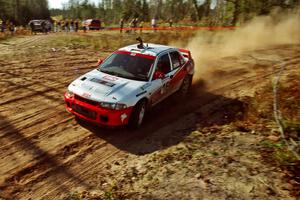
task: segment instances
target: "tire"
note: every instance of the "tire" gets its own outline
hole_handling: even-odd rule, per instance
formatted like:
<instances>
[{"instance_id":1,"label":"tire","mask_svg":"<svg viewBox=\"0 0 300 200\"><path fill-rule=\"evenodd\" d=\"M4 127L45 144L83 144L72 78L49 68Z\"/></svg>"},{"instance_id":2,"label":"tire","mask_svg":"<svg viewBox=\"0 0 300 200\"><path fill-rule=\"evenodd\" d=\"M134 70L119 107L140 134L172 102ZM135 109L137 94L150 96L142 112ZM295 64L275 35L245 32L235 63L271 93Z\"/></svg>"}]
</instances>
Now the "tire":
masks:
<instances>
[{"instance_id":1,"label":"tire","mask_svg":"<svg viewBox=\"0 0 300 200\"><path fill-rule=\"evenodd\" d=\"M135 129L139 128L142 124L144 120L145 115L147 106L147 104L146 100L140 100L135 106L129 120L129 128L134 129Z\"/></svg>"},{"instance_id":2,"label":"tire","mask_svg":"<svg viewBox=\"0 0 300 200\"><path fill-rule=\"evenodd\" d=\"M186 77L184 78L179 90L178 89L178 93L179 97L185 97L188 93L190 89L192 82L193 76L191 75L186 75L188 76L184 76Z\"/></svg>"}]
</instances>

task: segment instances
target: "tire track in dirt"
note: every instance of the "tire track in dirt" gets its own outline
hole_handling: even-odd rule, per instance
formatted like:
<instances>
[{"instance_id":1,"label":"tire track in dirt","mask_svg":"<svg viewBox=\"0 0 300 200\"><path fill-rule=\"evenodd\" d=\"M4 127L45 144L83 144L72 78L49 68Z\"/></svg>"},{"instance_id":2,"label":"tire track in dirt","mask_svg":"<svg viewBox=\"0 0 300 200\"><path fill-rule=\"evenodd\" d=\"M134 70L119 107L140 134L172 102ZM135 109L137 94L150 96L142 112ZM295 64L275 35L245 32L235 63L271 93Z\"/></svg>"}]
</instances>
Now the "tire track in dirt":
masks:
<instances>
[{"instance_id":1,"label":"tire track in dirt","mask_svg":"<svg viewBox=\"0 0 300 200\"><path fill-rule=\"evenodd\" d=\"M66 87L59 84L55 85L60 87L49 87L45 89L46 88L27 88L25 89L29 92L24 94L18 96L18 97L7 98L7 99L1 102L0 101L0 106L14 102L21 101L25 98L29 98L37 96L37 95L45 98L49 100L51 100L55 102L62 102L63 99L61 98L56 98L58 97L48 95L48 93L53 92L58 92L64 88ZM10 82L10 84L15 85L13 82Z\"/></svg>"},{"instance_id":2,"label":"tire track in dirt","mask_svg":"<svg viewBox=\"0 0 300 200\"><path fill-rule=\"evenodd\" d=\"M28 48L30 44L32 44L36 43L41 40L41 38L44 36L21 36L23 37L18 37L14 38L14 42L10 42L12 41L10 39L9 42L4 42L6 43L1 42L0 45L0 52L4 52L2 53L5 54L9 52L14 52L17 50L26 49L27 46Z\"/></svg>"},{"instance_id":3,"label":"tire track in dirt","mask_svg":"<svg viewBox=\"0 0 300 200\"><path fill-rule=\"evenodd\" d=\"M73 162L77 162L81 161L77 159L83 159L87 153L88 154L93 151L98 150L104 146L107 145L107 142L97 143L97 141L91 140L90 137L96 137L88 131L85 131L90 134L80 140L77 140L72 143L68 145L64 145L60 148L56 147L58 153L54 154L52 158L58 159L56 158L66 157L67 155L64 149L68 149L73 149L74 146L79 146L81 147L79 151L80 151L84 150L83 154L78 155L74 156L73 152L67 153L74 157L74 158ZM58 170L64 165L68 165L69 160L55 167L51 168L47 171L45 172L43 168L43 166L48 166L48 155L47 157L42 159L42 161L38 161L38 162L29 166L31 168L27 170L28 167L22 168L24 167L21 167L21 171L18 172L10 178L5 181L8 182L12 183L15 178L16 177L20 177L17 179L20 179L25 176L27 177L29 172L30 173L36 173L40 175L35 176L41 178L42 180L45 175L45 173L54 173ZM97 144L93 145L88 145L90 146L89 148L85 148L85 143L86 143L90 144L94 142ZM2 185L4 186L0 187L2 189L6 188L7 185ZM109 151L105 151L101 153L103 154L105 152L111 152ZM69 148L69 146L72 146L72 148ZM35 169L33 170L29 170L33 168ZM106 158L107 157L103 158L105 160ZM41 171L39 172L37 173L37 171ZM39 167L41 166L42 168ZM23 172L25 171L26 173Z\"/></svg>"},{"instance_id":4,"label":"tire track in dirt","mask_svg":"<svg viewBox=\"0 0 300 200\"><path fill-rule=\"evenodd\" d=\"M36 109L38 110L34 112L29 114L25 117L23 116L22 118L23 113L19 113L21 114L16 118L8 118L15 124L15 128L19 130L27 129L43 122L50 117L54 117L58 115L60 115L64 116L65 112L64 110L59 109L55 109L46 107L46 108L42 110ZM2 139L6 136L12 132L13 131L9 129L9 125L8 125L4 123L4 124L1 125L0 129L2 132L0 136L1 140ZM48 113L47 114L46 116L41 116L41 114L45 113L46 112ZM62 108L62 106L60 105L55 108ZM48 110L52 112L47 112L47 111L49 111ZM1 146L0 148L1 150Z\"/></svg>"},{"instance_id":5,"label":"tire track in dirt","mask_svg":"<svg viewBox=\"0 0 300 200\"><path fill-rule=\"evenodd\" d=\"M60 101L53 101L44 97L40 96L42 99L39 101L31 101L32 99L21 100L15 103L11 103L9 104L3 105L1 110L0 113L4 115L8 115L9 116L7 117L15 118L18 116L22 117L22 113L20 112L26 112L28 108L32 108L34 112L35 109L39 110L36 108L37 103L41 104L41 109L45 109L43 108L46 107L49 109L56 107L59 105L61 105L63 101L63 97L62 96ZM52 92L47 94L50 96L55 96L59 97L56 92ZM50 101L51 103L51 105L47 106L47 105ZM10 116L9 117L10 113L15 114Z\"/></svg>"},{"instance_id":6,"label":"tire track in dirt","mask_svg":"<svg viewBox=\"0 0 300 200\"><path fill-rule=\"evenodd\" d=\"M41 124L43 128L38 129L35 124L31 126L24 128L24 132L29 132L29 134L24 135L24 139L31 140L42 139L48 137L50 137L55 134L59 132L59 131L53 133L49 135L46 134L48 129L49 130L55 128L60 125L65 124L71 121L74 117L72 116L65 116L67 117L63 118L55 123L48 125ZM22 140L18 138L17 137L14 141L9 143L9 142L2 145L0 150L6 151L4 152L6 153L2 155L1 155L0 159L2 159L6 156L5 154L9 154L8 150L12 145L16 145L16 143L20 143ZM10 130L11 131L6 133L8 134L12 134L14 132Z\"/></svg>"},{"instance_id":7,"label":"tire track in dirt","mask_svg":"<svg viewBox=\"0 0 300 200\"><path fill-rule=\"evenodd\" d=\"M45 147L45 143L47 144L47 142L43 141L38 142L34 140L28 140L18 133L14 133L10 136L12 139L16 138L20 139L21 137L23 140L18 142L17 147L21 147L21 149L27 151L26 160L25 157L21 160L20 165L15 166L10 164L10 167L4 163L0 164L2 169L1 172L4 171L4 175L0 177L2 179L10 174L14 174L21 170L23 170L27 163L38 163L45 158L45 154L47 159L45 160L47 163L48 156L51 154L57 154L62 149L69 144L76 143L80 143L83 138L87 137L86 135L91 133L87 132L86 133L82 132L72 133L77 137L71 137L69 141L65 141L58 139L64 135L56 136L62 131L54 126L43 130L41 134L45 135L45 139L49 141L53 140L58 142L54 145ZM18 152L12 152L6 160L13 157L14 154L18 155ZM57 123L57 125L64 123L66 124L71 119L68 119L61 123ZM70 128L68 131L65 131L66 134L71 132ZM42 150L41 147L44 147ZM41 132L36 132L39 133Z\"/></svg>"},{"instance_id":8,"label":"tire track in dirt","mask_svg":"<svg viewBox=\"0 0 300 200\"><path fill-rule=\"evenodd\" d=\"M18 124L15 128L15 129L24 131L24 136L27 136L27 132L24 130L29 130L27 131L33 130L37 127L42 125L46 125L56 121L59 122L59 120L63 120L68 116L64 109L64 107L60 106L61 109L57 109L57 110L50 109L52 112L48 113L50 114L39 116L44 113L42 112L37 112L33 114L26 119L22 120L23 119L14 120L16 121L11 120L12 122ZM12 130L9 129L9 125L4 123L2 128L0 130L4 131L0 138L1 140L5 141L5 137L12 133ZM4 142L1 148L5 146ZM47 110L49 110L48 109L44 109Z\"/></svg>"},{"instance_id":9,"label":"tire track in dirt","mask_svg":"<svg viewBox=\"0 0 300 200\"><path fill-rule=\"evenodd\" d=\"M285 71L287 71L293 69L293 67L296 67L292 64L298 64L300 61L300 56L296 56L288 60L284 60L284 63L281 63L277 65L273 65L275 66L273 67L278 69L273 69L273 71L260 75L248 76L245 81L245 79L241 79L234 82L229 85L226 85L222 87L214 89L213 92L218 93L222 91L223 90L227 90L229 89L228 86L233 86L231 89L237 88L246 83L255 83L255 81L261 80L271 76L277 74L280 70L281 65L285 65Z\"/></svg>"},{"instance_id":10,"label":"tire track in dirt","mask_svg":"<svg viewBox=\"0 0 300 200\"><path fill-rule=\"evenodd\" d=\"M11 192L12 192L11 195L6 196L5 194L1 195L2 197L3 195L5 199L10 199L15 198L12 196L15 196L15 192L20 191L18 190L23 189L23 185L19 184L17 179L18 177L17 175L21 173L22 174L26 175L28 173L32 173L31 169L35 168L32 168L32 164L37 166L34 160L33 162L29 162L29 164L25 165L25 167L19 166L20 169L18 173L14 174L16 176L11 176L11 178L5 179L7 180L3 183L2 183L0 187L0 191L4 191L4 187L5 188ZM36 150L36 151L40 152L40 154L44 155L47 165L47 167L54 168L60 165L60 161L58 161L55 157L39 148L35 145L31 143L27 143L27 148L31 148ZM70 178L74 177L74 179L76 179L76 175L75 177L74 174L67 170L63 170L65 176L66 175ZM52 180L54 181L48 184L52 185L50 184L60 185L60 191L63 187L63 185L62 184L61 186L59 180ZM82 181L78 179L77 183L78 182L82 183ZM67 191L66 187L63 191ZM61 170L65 169L63 168L64 169L59 169Z\"/></svg>"},{"instance_id":11,"label":"tire track in dirt","mask_svg":"<svg viewBox=\"0 0 300 200\"><path fill-rule=\"evenodd\" d=\"M94 60L88 61L84 61L80 60L80 61L75 60L72 62L67 62L64 60L62 60L63 65L66 65L72 67L71 69L64 69L64 71L72 71L76 69L79 70L88 70L96 67L96 63ZM6 64L1 67L1 71L0 72L3 71L2 73L6 73L8 69L10 71L16 70L20 70L24 71L27 70L32 70L32 67L30 66L27 67L23 66L21 67L17 66L13 67L17 64L12 64L14 66L9 65L10 64ZM44 67L42 68L36 68L33 70L38 70L34 72L38 72L42 73L46 72L51 72L53 71L46 71L51 69L47 68L50 67L58 66L51 63L47 63L35 64L34 62L30 62L30 63L35 65L39 65L39 67ZM79 66L82 65L86 65L89 64L95 64L91 66ZM62 70L58 68L58 69L53 72L62 72L60 71ZM20 63L20 64L25 65L24 63ZM55 62L58 62L58 60L55 60ZM53 61L52 59L51 61ZM51 70L53 70L52 68Z\"/></svg>"},{"instance_id":12,"label":"tire track in dirt","mask_svg":"<svg viewBox=\"0 0 300 200\"><path fill-rule=\"evenodd\" d=\"M39 35L37 36L27 36L26 40L22 42L16 43L12 43L12 45L18 47L22 47L23 49L27 47L28 47L29 44L35 43L41 40L41 38L46 37L44 36Z\"/></svg>"}]
</instances>

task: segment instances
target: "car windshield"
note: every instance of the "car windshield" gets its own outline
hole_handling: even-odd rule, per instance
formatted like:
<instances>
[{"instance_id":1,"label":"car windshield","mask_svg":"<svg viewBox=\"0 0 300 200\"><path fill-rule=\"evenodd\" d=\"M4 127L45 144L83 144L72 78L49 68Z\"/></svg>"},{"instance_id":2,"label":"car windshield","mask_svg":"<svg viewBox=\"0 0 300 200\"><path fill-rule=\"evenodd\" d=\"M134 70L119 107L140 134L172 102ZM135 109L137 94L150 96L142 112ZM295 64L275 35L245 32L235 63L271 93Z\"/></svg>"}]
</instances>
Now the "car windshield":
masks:
<instances>
[{"instance_id":1,"label":"car windshield","mask_svg":"<svg viewBox=\"0 0 300 200\"><path fill-rule=\"evenodd\" d=\"M135 80L146 81L149 79L150 74L150 70L154 62L154 59L149 58L136 55L137 54L121 53L116 52L113 54L100 65L98 70L105 73L116 76Z\"/></svg>"}]
</instances>

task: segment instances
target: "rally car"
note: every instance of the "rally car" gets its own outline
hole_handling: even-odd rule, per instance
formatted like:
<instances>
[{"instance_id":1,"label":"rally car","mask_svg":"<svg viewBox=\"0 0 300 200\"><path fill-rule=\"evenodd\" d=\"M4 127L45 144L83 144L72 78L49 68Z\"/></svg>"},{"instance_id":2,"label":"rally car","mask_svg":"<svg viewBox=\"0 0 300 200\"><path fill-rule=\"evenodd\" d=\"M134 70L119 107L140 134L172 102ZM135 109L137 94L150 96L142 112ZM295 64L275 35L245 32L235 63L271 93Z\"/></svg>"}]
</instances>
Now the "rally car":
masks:
<instances>
[{"instance_id":1,"label":"rally car","mask_svg":"<svg viewBox=\"0 0 300 200\"><path fill-rule=\"evenodd\" d=\"M83 21L82 25L85 29L90 30L100 30L101 28L101 21L98 19L89 19L84 21Z\"/></svg>"},{"instance_id":2,"label":"rally car","mask_svg":"<svg viewBox=\"0 0 300 200\"><path fill-rule=\"evenodd\" d=\"M28 24L31 29L32 32L50 32L51 30L51 26L52 26L50 21L46 20L31 20Z\"/></svg>"},{"instance_id":3,"label":"rally car","mask_svg":"<svg viewBox=\"0 0 300 200\"><path fill-rule=\"evenodd\" d=\"M172 94L177 92L179 96L185 96L190 88L194 72L194 63L190 51L163 45L151 44L144 45L140 39L140 43L124 47L114 52L104 60L99 59L97 68L81 76L70 84L67 91L64 96L67 110L72 113L78 118L100 125L111 126L118 126L127 125L133 128L138 128L143 122L146 111Z\"/></svg>"}]
</instances>

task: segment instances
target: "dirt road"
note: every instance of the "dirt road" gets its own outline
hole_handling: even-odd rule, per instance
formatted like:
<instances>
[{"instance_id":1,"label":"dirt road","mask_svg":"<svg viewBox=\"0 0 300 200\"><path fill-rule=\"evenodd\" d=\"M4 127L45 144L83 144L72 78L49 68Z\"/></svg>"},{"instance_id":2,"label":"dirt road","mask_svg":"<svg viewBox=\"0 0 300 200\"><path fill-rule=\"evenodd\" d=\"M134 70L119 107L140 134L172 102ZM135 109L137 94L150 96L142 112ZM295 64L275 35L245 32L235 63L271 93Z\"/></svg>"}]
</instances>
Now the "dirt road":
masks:
<instances>
[{"instance_id":1,"label":"dirt road","mask_svg":"<svg viewBox=\"0 0 300 200\"><path fill-rule=\"evenodd\" d=\"M106 164L113 162L130 154L141 155L158 151L178 143L185 137L189 130L194 130L196 115L187 119L183 116L208 108L221 109L225 105L234 102L238 102L237 97L253 95L256 88L271 81L273 75L280 67L280 61L284 62L287 67L286 74L298 68L300 64L300 45L277 46L245 53L238 57L229 57L217 60L210 66L211 70L208 74L206 80L198 80L193 87L193 95L183 103L173 101L172 99L162 103L149 114L143 127L137 131L131 132L122 128L115 130L97 127L83 122L79 123L75 121L74 117L65 111L63 97L66 87L73 79L95 67L95 61L100 57L107 55L91 50L87 55L85 49L42 49L43 53L30 55L27 51L39 45L50 36L31 36L0 44L0 51L2 55L0 59L0 178L0 198L7 199L59 199L69 195L74 187L94 188L95 183L106 169ZM166 130L157 137L156 133L162 130ZM206 117L213 117L208 114Z\"/></svg>"}]
</instances>

